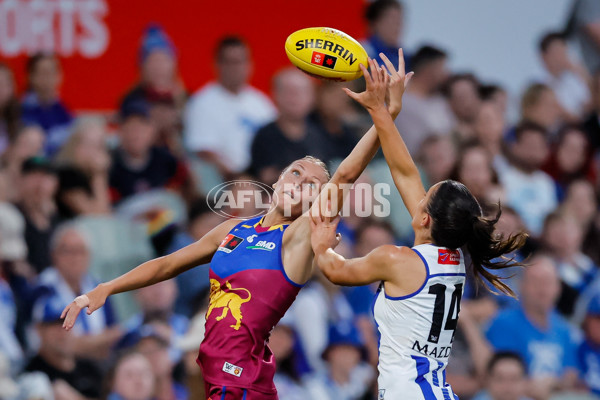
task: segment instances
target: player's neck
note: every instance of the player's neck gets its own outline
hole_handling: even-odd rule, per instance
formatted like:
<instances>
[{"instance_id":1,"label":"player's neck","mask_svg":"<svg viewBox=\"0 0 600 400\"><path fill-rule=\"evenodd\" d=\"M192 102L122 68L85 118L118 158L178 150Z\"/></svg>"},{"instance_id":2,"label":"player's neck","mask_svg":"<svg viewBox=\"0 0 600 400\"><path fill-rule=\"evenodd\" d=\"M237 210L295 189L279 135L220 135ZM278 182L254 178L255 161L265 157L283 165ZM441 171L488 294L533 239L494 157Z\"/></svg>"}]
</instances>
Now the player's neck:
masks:
<instances>
[{"instance_id":1,"label":"player's neck","mask_svg":"<svg viewBox=\"0 0 600 400\"><path fill-rule=\"evenodd\" d=\"M433 241L429 230L419 230L415 232L415 236L414 245L415 246L423 244L432 244Z\"/></svg>"},{"instance_id":2,"label":"player's neck","mask_svg":"<svg viewBox=\"0 0 600 400\"><path fill-rule=\"evenodd\" d=\"M261 222L261 226L266 227L284 224L288 224L292 222L291 218L286 217L277 211L277 209L272 209L265 215Z\"/></svg>"}]
</instances>

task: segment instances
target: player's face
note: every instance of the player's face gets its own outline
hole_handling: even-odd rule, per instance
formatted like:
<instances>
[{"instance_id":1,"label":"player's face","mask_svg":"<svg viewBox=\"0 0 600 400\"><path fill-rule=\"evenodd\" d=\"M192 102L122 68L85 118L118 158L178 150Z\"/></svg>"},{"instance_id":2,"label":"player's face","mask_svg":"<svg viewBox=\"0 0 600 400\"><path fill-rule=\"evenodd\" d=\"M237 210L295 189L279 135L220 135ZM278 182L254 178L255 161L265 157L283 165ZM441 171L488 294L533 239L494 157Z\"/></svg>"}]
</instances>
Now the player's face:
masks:
<instances>
[{"instance_id":1,"label":"player's face","mask_svg":"<svg viewBox=\"0 0 600 400\"><path fill-rule=\"evenodd\" d=\"M308 210L320 192L321 186L327 182L326 174L320 166L310 161L304 160L298 160L293 163L284 171L275 185L275 193L278 201L277 206L283 213L286 216L298 217Z\"/></svg>"},{"instance_id":2,"label":"player's face","mask_svg":"<svg viewBox=\"0 0 600 400\"><path fill-rule=\"evenodd\" d=\"M522 366L516 361L507 359L498 362L489 376L488 388L491 398L495 400L520 400L525 394L526 381L524 372Z\"/></svg>"}]
</instances>

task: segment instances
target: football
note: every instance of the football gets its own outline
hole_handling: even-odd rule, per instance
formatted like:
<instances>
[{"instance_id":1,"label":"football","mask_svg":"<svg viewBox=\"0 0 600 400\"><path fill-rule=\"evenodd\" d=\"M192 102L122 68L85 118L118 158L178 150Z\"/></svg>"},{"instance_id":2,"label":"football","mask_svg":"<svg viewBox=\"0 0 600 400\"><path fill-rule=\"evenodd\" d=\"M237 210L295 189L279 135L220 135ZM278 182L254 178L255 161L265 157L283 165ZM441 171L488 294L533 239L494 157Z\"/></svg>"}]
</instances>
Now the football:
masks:
<instances>
[{"instance_id":1,"label":"football","mask_svg":"<svg viewBox=\"0 0 600 400\"><path fill-rule=\"evenodd\" d=\"M359 65L362 64L368 67L368 55L360 43L350 36L336 29L324 27L314 27L299 30L289 35L285 43L286 53L293 65L312 76L323 79L337 81L348 81L356 79L363 75Z\"/></svg>"}]
</instances>

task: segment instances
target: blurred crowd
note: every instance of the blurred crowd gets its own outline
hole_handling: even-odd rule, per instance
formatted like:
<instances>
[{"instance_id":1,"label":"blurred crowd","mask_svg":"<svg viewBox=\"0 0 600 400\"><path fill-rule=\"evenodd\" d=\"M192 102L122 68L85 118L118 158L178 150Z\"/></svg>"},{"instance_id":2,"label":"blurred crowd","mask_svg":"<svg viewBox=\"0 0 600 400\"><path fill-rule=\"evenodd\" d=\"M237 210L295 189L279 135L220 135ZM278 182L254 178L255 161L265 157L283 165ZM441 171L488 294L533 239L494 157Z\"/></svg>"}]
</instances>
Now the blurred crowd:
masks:
<instances>
[{"instance_id":1,"label":"blurred crowd","mask_svg":"<svg viewBox=\"0 0 600 400\"><path fill-rule=\"evenodd\" d=\"M60 98L61 81L70 79L56 55L43 53L32 55L27 64L27 90L17 94L11 69L0 63L0 334L0 398L10 400L56 399L165 400L205 399L202 374L195 361L202 337L209 290L207 266L199 266L172 280L113 298L101 309L78 320L73 331L62 330L61 311L75 297L153 257L171 253L199 239L224 219L211 210L204 199L213 186L229 180L256 180L271 186L287 164L308 154L320 158L334 170L371 124L369 117L344 94L339 83L316 81L293 67L275 73L269 95L249 85L254 66L251 50L242 37L224 37L214 48L215 81L190 94L179 75L176 45L159 25L151 25L140 40L139 79L124 95L114 114L75 114ZM516 103L500 84L482 81L468 71L450 71L447 64L451 55L433 44L405 50L407 69L415 72L396 123L428 186L445 179L459 179L478 198L486 214L494 218L502 205L497 231L506 236L524 229L530 236L526 246L513 256L530 264L505 276L520 300L491 294L468 278L446 379L461 399L513 400L600 397L600 12L600 1L577 0L563 32L540 32L538 55L545 72L531 81ZM279 325L273 329L269 344L279 366L275 380L281 400L374 400L379 335L370 310L376 287L341 288L330 283L317 272ZM342 218L340 253L357 258L384 244L412 245L410 218L398 195L382 155L378 154L359 182L390 184L391 216L362 218L352 212ZM378 0L368 4L365 15L368 34L362 44L373 58L383 51L397 66L404 21L403 5L393 0ZM257 214L252 204L228 212L239 217ZM584 63L579 63L570 50L578 43ZM517 118L509 118L507 110L516 105L521 110ZM365 200L352 192L348 201L355 205ZM355 80L350 86L358 91L364 83Z\"/></svg>"}]
</instances>

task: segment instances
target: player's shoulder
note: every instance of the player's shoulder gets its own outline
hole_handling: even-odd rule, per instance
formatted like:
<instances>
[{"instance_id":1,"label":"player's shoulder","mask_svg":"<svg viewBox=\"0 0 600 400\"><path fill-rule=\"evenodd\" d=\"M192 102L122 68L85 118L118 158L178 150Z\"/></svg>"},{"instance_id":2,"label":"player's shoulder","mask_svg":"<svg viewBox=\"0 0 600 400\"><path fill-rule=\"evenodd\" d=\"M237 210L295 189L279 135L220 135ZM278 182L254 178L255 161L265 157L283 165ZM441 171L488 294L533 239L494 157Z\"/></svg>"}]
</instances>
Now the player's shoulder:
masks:
<instances>
[{"instance_id":1,"label":"player's shoulder","mask_svg":"<svg viewBox=\"0 0 600 400\"><path fill-rule=\"evenodd\" d=\"M399 266L407 266L419 259L418 255L410 248L405 246L398 246L389 244L378 247L371 252L369 256L374 259L387 263L392 263Z\"/></svg>"}]
</instances>

